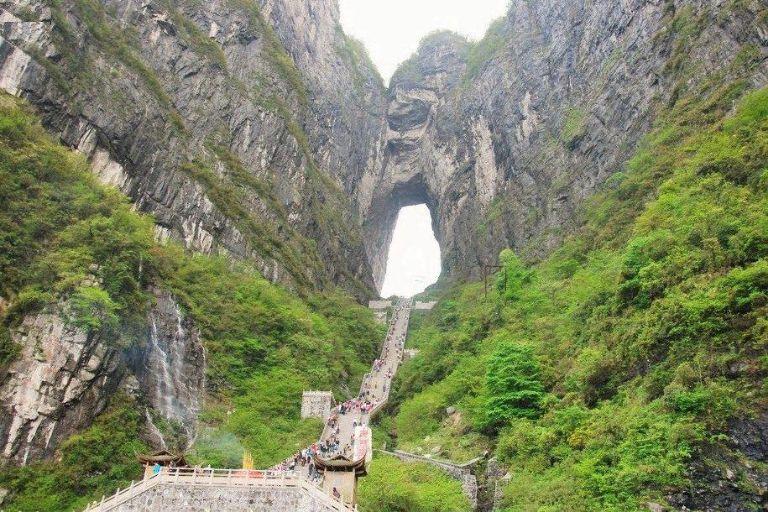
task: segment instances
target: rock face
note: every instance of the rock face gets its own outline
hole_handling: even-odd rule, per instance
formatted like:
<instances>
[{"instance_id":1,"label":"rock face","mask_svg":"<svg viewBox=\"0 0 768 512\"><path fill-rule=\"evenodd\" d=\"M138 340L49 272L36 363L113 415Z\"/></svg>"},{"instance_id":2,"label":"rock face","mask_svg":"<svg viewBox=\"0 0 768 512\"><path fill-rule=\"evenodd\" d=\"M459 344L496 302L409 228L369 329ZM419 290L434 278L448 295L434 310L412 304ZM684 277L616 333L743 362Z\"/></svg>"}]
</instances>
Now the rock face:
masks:
<instances>
[{"instance_id":1,"label":"rock face","mask_svg":"<svg viewBox=\"0 0 768 512\"><path fill-rule=\"evenodd\" d=\"M375 163L382 118L383 91L380 80L354 42L346 38L340 28L336 1L253 0L190 2L104 0L92 2L1 1L3 29L0 45L0 88L26 98L39 108L46 126L89 157L96 175L128 194L140 209L156 216L159 237L179 240L189 249L207 253L223 253L253 262L267 278L293 286L315 288L338 284L363 297L370 294L373 282L349 194L365 166Z\"/></svg>"},{"instance_id":2,"label":"rock face","mask_svg":"<svg viewBox=\"0 0 768 512\"><path fill-rule=\"evenodd\" d=\"M217 0L209 2L138 0L61 1L53 6L41 0L0 1L3 30L0 45L0 87L31 100L40 110L48 127L88 156L97 176L127 193L142 210L156 215L159 238L175 238L194 251L228 254L254 263L268 278L301 288L341 285L362 298L383 282L388 247L399 207L423 201L430 206L446 272L466 273L493 261L505 246L534 257L552 250L572 225L575 211L608 177L620 171L661 108L712 80L731 81L742 77L752 87L767 82L765 3L686 0L514 1L481 42L472 44L452 33L432 34L394 76L386 92L360 46L342 33L336 0Z\"/></svg>"},{"instance_id":3,"label":"rock face","mask_svg":"<svg viewBox=\"0 0 768 512\"><path fill-rule=\"evenodd\" d=\"M659 108L674 102L681 90L695 90L710 80L733 81L741 77L749 87L763 85L767 81L766 48L768 31L764 2L606 0L594 2L554 0L512 1L507 15L493 24L484 40L474 46L450 32L427 37L416 54L400 68L391 81L382 164L362 180L358 201L365 221L366 241L376 283L382 284L386 254L398 208L422 201L431 207L436 235L442 247L444 271L465 273L482 264L493 264L500 250L508 246L534 257L553 249L572 224L577 207L610 176L620 170L651 125Z\"/></svg>"},{"instance_id":4,"label":"rock face","mask_svg":"<svg viewBox=\"0 0 768 512\"><path fill-rule=\"evenodd\" d=\"M193 251L225 255L254 264L268 279L302 290L341 286L362 299L383 283L387 251L399 207L424 202L430 207L446 273L467 273L494 260L505 246L535 257L553 249L573 224L575 212L596 189L623 166L662 107L673 104L683 92L737 80L754 87L768 83L768 11L763 0L516 0L477 45L449 33L432 34L396 73L387 92L361 48L341 31L336 0L59 0L0 0L0 88L31 101L48 129L86 156L96 176L126 193L140 210L155 215L158 239L174 239ZM203 388L204 356L197 334L169 296L159 292L148 320L147 344L124 357L109 342L66 325L59 309L26 318L15 338L25 350L0 385L2 456L20 462L50 455L58 440L91 422L129 369L152 411L182 424L191 438Z\"/></svg>"},{"instance_id":5,"label":"rock face","mask_svg":"<svg viewBox=\"0 0 768 512\"><path fill-rule=\"evenodd\" d=\"M195 438L197 417L201 407L205 389L205 351L198 331L194 324L182 314L178 304L169 293L159 290L155 290L155 303L148 315L149 323L146 344L142 347L131 348L128 354L128 365L138 380L140 392L153 413L180 426L185 435L185 444L190 445ZM157 445L167 450L166 440L156 427L152 431ZM147 416L152 424L151 412Z\"/></svg>"},{"instance_id":6,"label":"rock face","mask_svg":"<svg viewBox=\"0 0 768 512\"><path fill-rule=\"evenodd\" d=\"M765 468L768 456L768 414L763 414L753 418L735 419L731 421L728 430L728 441L720 445L708 446L700 449L689 469L689 477L692 483L690 487L668 497L670 504L681 510L699 510L707 512L734 512L765 509L768 505L768 472Z\"/></svg>"},{"instance_id":7,"label":"rock face","mask_svg":"<svg viewBox=\"0 0 768 512\"><path fill-rule=\"evenodd\" d=\"M2 409L0 416L0 443L2 447L2 457L23 464L27 461L51 456L59 442L80 429L89 425L92 419L104 409L108 398L116 389L119 383L119 353L100 337L88 334L64 321L66 316L63 305L43 313L27 316L20 327L13 332L13 340L22 346L22 353L16 362L11 365L0 386L0 402Z\"/></svg>"},{"instance_id":8,"label":"rock face","mask_svg":"<svg viewBox=\"0 0 768 512\"><path fill-rule=\"evenodd\" d=\"M153 443L165 448L164 434L153 424L153 417L180 425L187 445L195 438L197 417L204 397L205 371L205 353L197 329L182 313L171 295L163 290L154 290L154 303L148 312L148 325L144 344L123 349L113 340L100 335L87 333L68 321L67 304L63 303L42 313L27 316L19 328L13 331L13 340L22 347L22 352L3 377L0 387L0 403L3 409L0 418L0 442L2 446L2 457L21 464L52 455L60 442L88 425L106 406L111 395L121 388L133 394L148 407L147 416Z\"/></svg>"}]
</instances>

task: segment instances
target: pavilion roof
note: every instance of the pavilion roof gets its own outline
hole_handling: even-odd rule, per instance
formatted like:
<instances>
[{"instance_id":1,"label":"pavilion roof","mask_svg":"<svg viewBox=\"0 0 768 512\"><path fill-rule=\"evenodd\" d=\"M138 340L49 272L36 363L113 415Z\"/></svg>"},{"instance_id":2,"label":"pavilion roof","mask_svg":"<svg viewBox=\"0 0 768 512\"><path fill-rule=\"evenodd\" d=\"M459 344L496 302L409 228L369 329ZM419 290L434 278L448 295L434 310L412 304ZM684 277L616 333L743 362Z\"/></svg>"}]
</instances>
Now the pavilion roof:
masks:
<instances>
[{"instance_id":1,"label":"pavilion roof","mask_svg":"<svg viewBox=\"0 0 768 512\"><path fill-rule=\"evenodd\" d=\"M185 466L187 465L183 454L174 454L165 450L161 450L148 455L141 454L137 455L138 460L143 464L153 464L157 463L164 466L169 465L173 463L178 466Z\"/></svg>"}]
</instances>

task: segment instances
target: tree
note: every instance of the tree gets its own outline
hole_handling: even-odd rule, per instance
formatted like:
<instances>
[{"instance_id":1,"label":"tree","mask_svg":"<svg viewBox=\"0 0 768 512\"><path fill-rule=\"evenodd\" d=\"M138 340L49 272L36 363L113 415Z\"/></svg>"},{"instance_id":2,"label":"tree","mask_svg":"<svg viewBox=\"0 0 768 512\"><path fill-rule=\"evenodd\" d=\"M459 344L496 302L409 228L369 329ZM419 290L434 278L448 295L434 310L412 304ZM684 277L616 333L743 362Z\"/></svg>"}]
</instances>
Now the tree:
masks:
<instances>
[{"instance_id":1,"label":"tree","mask_svg":"<svg viewBox=\"0 0 768 512\"><path fill-rule=\"evenodd\" d=\"M523 263L511 249L505 249L500 254L499 259L502 269L497 278L496 286L501 296L507 301L513 301L517 300L523 287L530 280L531 271Z\"/></svg>"},{"instance_id":2,"label":"tree","mask_svg":"<svg viewBox=\"0 0 768 512\"><path fill-rule=\"evenodd\" d=\"M544 390L540 378L540 367L531 348L515 343L508 342L502 344L492 355L487 368L484 408L479 427L489 433L494 433L511 420L517 418L536 418L541 412L541 401L544 396Z\"/></svg>"}]
</instances>

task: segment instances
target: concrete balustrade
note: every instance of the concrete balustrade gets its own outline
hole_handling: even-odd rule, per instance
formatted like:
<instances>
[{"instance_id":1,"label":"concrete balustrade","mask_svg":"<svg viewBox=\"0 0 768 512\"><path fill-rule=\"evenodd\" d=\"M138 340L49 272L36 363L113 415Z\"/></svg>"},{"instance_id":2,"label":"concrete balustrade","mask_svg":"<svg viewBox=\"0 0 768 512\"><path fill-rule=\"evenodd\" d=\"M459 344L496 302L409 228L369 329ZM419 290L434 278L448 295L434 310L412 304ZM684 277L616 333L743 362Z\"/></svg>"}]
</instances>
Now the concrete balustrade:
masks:
<instances>
[{"instance_id":1,"label":"concrete balustrade","mask_svg":"<svg viewBox=\"0 0 768 512\"><path fill-rule=\"evenodd\" d=\"M139 482L132 482L130 486L112 496L90 504L84 512L105 512L109 511L128 512L169 509L176 510L181 506L186 510L226 510L230 512L286 512L300 510L304 512L356 512L357 508L349 506L328 495L299 472L286 472L233 469L205 469L175 468L169 470L165 469L158 474Z\"/></svg>"}]
</instances>

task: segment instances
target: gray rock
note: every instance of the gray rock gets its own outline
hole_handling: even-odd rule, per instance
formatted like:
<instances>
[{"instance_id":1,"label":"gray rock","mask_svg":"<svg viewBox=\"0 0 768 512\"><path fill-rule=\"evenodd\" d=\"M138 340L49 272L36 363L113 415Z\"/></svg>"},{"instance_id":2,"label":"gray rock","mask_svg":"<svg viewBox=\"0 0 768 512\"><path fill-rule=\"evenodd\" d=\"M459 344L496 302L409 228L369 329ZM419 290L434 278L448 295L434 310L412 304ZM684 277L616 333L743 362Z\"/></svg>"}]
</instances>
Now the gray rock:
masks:
<instances>
[{"instance_id":1,"label":"gray rock","mask_svg":"<svg viewBox=\"0 0 768 512\"><path fill-rule=\"evenodd\" d=\"M13 15L21 2L0 2L5 17L0 42L0 88L24 97L40 108L45 126L88 157L97 177L127 193L141 210L156 216L158 239L174 238L190 249L206 253L223 253L252 262L267 278L290 286L317 287L340 285L362 298L371 294L373 283L352 201L348 198L366 167L376 162L382 122L383 90L380 80L366 60L354 52L340 28L336 1L296 2L285 0L253 1L254 11L225 0L183 3L139 0L101 0L108 30L120 33L130 25L129 45L135 61L121 59L89 33L75 0L61 1L58 16L39 22L23 22ZM63 45L54 19L65 20L75 41ZM23 1L23 9L42 13L49 6L42 0ZM214 186L225 186L241 194L232 205ZM190 162L201 162L211 177L202 179L190 171ZM215 45L204 44L195 33L210 34ZM70 62L74 54L86 57L76 69ZM294 60L300 72L285 63Z\"/></svg>"},{"instance_id":2,"label":"gray rock","mask_svg":"<svg viewBox=\"0 0 768 512\"><path fill-rule=\"evenodd\" d=\"M20 357L12 364L0 387L0 444L2 457L23 464L29 461L52 455L59 442L75 432L87 426L104 408L106 398L116 389L119 379L117 354L96 334L86 333L65 321L65 306L61 305L51 310L25 317L20 327L12 333L13 340L22 345Z\"/></svg>"},{"instance_id":3,"label":"gray rock","mask_svg":"<svg viewBox=\"0 0 768 512\"><path fill-rule=\"evenodd\" d=\"M181 448L190 447L196 436L196 425L205 392L205 379L206 357L198 329L182 312L178 304L167 291L154 290L154 304L149 312L146 339L144 346L131 348L126 354L129 367L135 376L140 390L155 414L180 425L185 435ZM165 437L157 429L152 429L160 448L168 448ZM150 422L152 415L146 415Z\"/></svg>"},{"instance_id":4,"label":"gray rock","mask_svg":"<svg viewBox=\"0 0 768 512\"><path fill-rule=\"evenodd\" d=\"M734 80L738 72L729 67L744 46L760 49L753 69L737 71L754 87L768 82L766 36L768 29L758 15L764 2L711 2L694 0L656 1L586 1L541 0L511 2L508 14L492 26L497 37L486 43L487 60L482 62L461 37L444 32L429 37L391 79L381 166L361 181L358 200L365 223L367 249L376 283L381 284L385 272L386 251L399 207L421 201L430 205L436 236L441 245L444 272L479 274L478 265L494 264L501 249L511 247L526 256L538 257L550 252L573 227L577 208L609 177L620 170L651 125L657 112L671 101L682 72L670 64L678 56L680 40L673 27L686 22L698 26L684 56L686 86L692 91L716 70L725 72L724 80Z\"/></svg>"}]
</instances>

